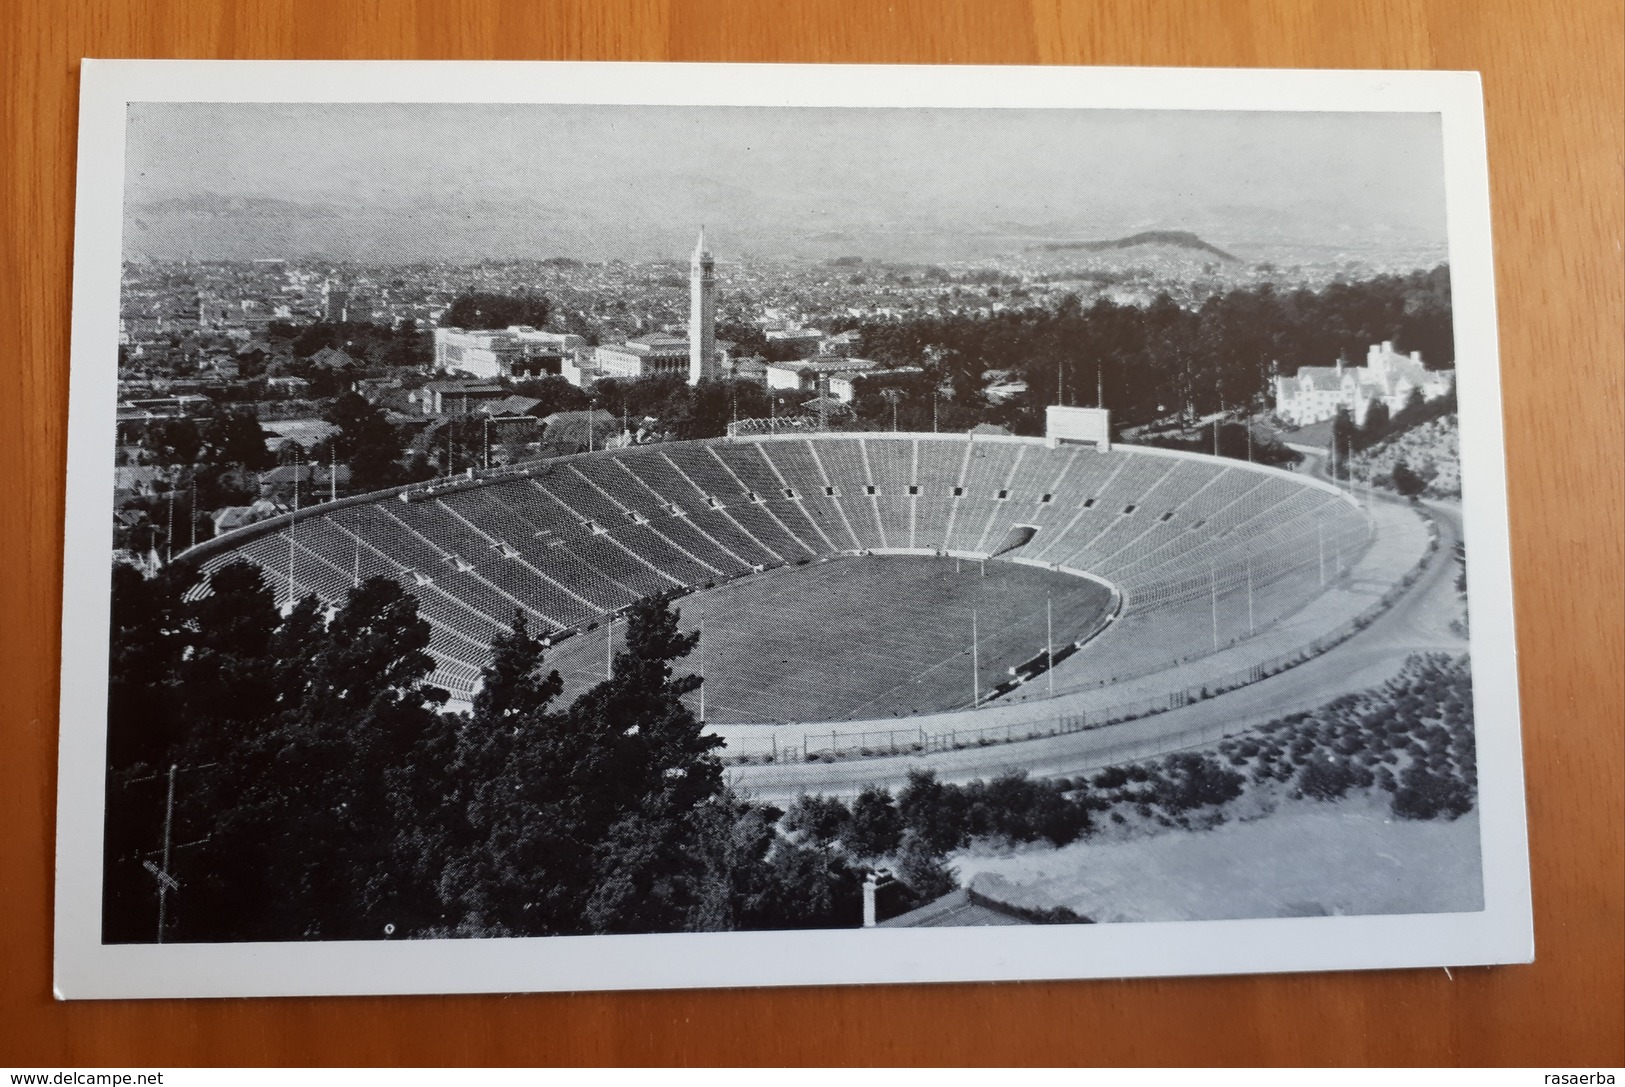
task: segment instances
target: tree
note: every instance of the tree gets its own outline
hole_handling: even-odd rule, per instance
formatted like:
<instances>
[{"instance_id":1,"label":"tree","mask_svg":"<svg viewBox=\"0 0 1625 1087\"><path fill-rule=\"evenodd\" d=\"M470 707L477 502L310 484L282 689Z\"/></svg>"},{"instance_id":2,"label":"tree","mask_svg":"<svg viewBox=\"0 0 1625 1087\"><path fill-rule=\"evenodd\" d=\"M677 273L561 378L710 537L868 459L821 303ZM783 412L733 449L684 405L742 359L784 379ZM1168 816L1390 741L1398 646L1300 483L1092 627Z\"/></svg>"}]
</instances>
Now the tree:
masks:
<instances>
[{"instance_id":1,"label":"tree","mask_svg":"<svg viewBox=\"0 0 1625 1087\"><path fill-rule=\"evenodd\" d=\"M393 425L389 423L383 410L352 391L339 396L324 413L325 420L340 429L334 443L338 456L350 466L352 486L361 491L377 490L401 482L404 474L398 462L401 450L400 442Z\"/></svg>"},{"instance_id":2,"label":"tree","mask_svg":"<svg viewBox=\"0 0 1625 1087\"><path fill-rule=\"evenodd\" d=\"M878 857L888 855L897 849L902 837L902 819L889 790L869 785L861 791L852 805L848 843L853 852L861 857Z\"/></svg>"},{"instance_id":3,"label":"tree","mask_svg":"<svg viewBox=\"0 0 1625 1087\"><path fill-rule=\"evenodd\" d=\"M542 670L542 647L517 616L512 633L498 640L467 728L459 731L451 764L455 780L467 782L447 833L454 845L438 881L447 916L470 931L527 934L680 930L712 923L729 912L717 903L718 846L713 812L724 800L717 737L706 735L682 699L697 686L698 677L673 677L671 664L693 650L698 635L681 633L667 603L658 599L637 604L629 614L624 649L615 655L613 675L558 711L550 705L559 688L556 675Z\"/></svg>"},{"instance_id":4,"label":"tree","mask_svg":"<svg viewBox=\"0 0 1625 1087\"><path fill-rule=\"evenodd\" d=\"M1367 408L1365 420L1359 431L1355 444L1358 449L1370 448L1389 434L1392 429L1389 409L1385 401L1378 399L1373 399Z\"/></svg>"},{"instance_id":5,"label":"tree","mask_svg":"<svg viewBox=\"0 0 1625 1087\"><path fill-rule=\"evenodd\" d=\"M188 417L154 420L148 424L145 444L158 464L195 464L200 458L204 445L203 437L196 422Z\"/></svg>"},{"instance_id":6,"label":"tree","mask_svg":"<svg viewBox=\"0 0 1625 1087\"><path fill-rule=\"evenodd\" d=\"M486 292L470 291L456 296L441 318L441 326L474 330L501 329L519 325L525 325L540 328L546 326L551 310L550 302L546 297L530 294L511 296Z\"/></svg>"},{"instance_id":7,"label":"tree","mask_svg":"<svg viewBox=\"0 0 1625 1087\"><path fill-rule=\"evenodd\" d=\"M808 842L826 851L851 834L852 815L840 798L817 795L802 795L789 809L784 817L783 825L785 830L800 835Z\"/></svg>"},{"instance_id":8,"label":"tree","mask_svg":"<svg viewBox=\"0 0 1625 1087\"><path fill-rule=\"evenodd\" d=\"M1395 491L1402 496L1413 501L1424 492L1427 483L1403 461L1396 461L1390 472L1390 479Z\"/></svg>"},{"instance_id":9,"label":"tree","mask_svg":"<svg viewBox=\"0 0 1625 1087\"><path fill-rule=\"evenodd\" d=\"M204 425L200 436L202 448L199 455L210 464L221 466L239 466L256 471L263 471L275 464L275 457L266 444L264 431L253 411L227 410L215 416Z\"/></svg>"},{"instance_id":10,"label":"tree","mask_svg":"<svg viewBox=\"0 0 1625 1087\"><path fill-rule=\"evenodd\" d=\"M921 901L930 901L950 893L958 888L958 880L953 870L946 862L944 852L934 847L931 841L911 828L904 833L897 853L896 876Z\"/></svg>"}]
</instances>

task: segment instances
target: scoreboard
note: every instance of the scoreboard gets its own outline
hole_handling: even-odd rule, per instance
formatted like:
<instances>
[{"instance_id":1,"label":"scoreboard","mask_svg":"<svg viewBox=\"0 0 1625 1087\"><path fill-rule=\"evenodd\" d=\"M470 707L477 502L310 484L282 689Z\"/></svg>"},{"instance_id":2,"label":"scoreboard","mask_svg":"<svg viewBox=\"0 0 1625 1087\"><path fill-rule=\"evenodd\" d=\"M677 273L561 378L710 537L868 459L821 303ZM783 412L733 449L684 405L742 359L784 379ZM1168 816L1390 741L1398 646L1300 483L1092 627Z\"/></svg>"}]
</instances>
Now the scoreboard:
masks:
<instances>
[{"instance_id":1,"label":"scoreboard","mask_svg":"<svg viewBox=\"0 0 1625 1087\"><path fill-rule=\"evenodd\" d=\"M1049 446L1053 447L1063 441L1093 442L1102 451L1110 450L1110 411L1103 408L1085 408L1051 405L1046 408L1046 439Z\"/></svg>"}]
</instances>

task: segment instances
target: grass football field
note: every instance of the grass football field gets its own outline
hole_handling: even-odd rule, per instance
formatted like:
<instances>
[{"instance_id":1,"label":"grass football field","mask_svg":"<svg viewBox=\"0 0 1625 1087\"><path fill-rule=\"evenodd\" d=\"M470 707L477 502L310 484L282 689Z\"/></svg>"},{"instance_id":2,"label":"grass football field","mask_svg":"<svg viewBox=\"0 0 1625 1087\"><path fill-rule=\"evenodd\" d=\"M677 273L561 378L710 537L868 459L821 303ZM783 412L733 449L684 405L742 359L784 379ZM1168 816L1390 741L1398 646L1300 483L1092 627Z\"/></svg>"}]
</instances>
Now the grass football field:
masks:
<instances>
[{"instance_id":1,"label":"grass football field","mask_svg":"<svg viewBox=\"0 0 1625 1087\"><path fill-rule=\"evenodd\" d=\"M970 706L979 674L982 695L1008 676L1007 669L1045 649L1047 601L1051 607L1057 647L1095 630L1110 603L1110 591L1088 580L1016 564L972 561L914 556L840 557L804 566L775 569L677 600L684 630L702 630L702 646L677 671L702 671L705 677L705 719L725 723L846 720L912 715ZM626 627L621 623L569 638L547 657L566 679L566 699L605 677L611 636L619 647ZM975 666L971 648L974 611L978 651Z\"/></svg>"}]
</instances>

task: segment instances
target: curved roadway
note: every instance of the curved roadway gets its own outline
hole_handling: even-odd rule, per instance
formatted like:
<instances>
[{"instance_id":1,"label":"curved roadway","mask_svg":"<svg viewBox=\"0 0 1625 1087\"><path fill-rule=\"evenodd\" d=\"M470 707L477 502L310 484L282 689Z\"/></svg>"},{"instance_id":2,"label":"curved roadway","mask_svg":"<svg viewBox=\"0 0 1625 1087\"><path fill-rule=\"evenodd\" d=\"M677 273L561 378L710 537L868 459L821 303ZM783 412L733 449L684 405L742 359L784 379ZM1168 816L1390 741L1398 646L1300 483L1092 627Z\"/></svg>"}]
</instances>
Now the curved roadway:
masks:
<instances>
[{"instance_id":1,"label":"curved roadway","mask_svg":"<svg viewBox=\"0 0 1625 1087\"><path fill-rule=\"evenodd\" d=\"M900 788L912 768L933 768L943 781L962 782L1022 769L1039 776L1068 775L1217 742L1220 738L1253 729L1283 715L1311 709L1342 695L1377 686L1398 674L1410 654L1433 651L1464 652L1468 644L1449 627L1460 611L1455 589L1453 549L1461 534L1459 505L1426 502L1438 525L1439 544L1416 583L1371 625L1319 657L1271 677L1180 709L1094 730L934 754L856 759L826 763L777 764L729 768L729 775L736 788L764 801L785 802L807 792L850 796L869 785Z\"/></svg>"}]
</instances>

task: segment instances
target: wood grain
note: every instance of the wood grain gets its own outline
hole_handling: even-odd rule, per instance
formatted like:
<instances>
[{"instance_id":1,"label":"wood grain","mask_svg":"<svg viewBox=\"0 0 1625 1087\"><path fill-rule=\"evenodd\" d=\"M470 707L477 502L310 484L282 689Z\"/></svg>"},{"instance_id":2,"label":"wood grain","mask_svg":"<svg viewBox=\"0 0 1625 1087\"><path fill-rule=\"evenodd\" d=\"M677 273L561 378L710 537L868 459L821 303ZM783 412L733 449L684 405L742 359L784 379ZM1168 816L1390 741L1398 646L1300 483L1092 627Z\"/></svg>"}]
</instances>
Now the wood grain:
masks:
<instances>
[{"instance_id":1,"label":"wood grain","mask_svg":"<svg viewBox=\"0 0 1625 1087\"><path fill-rule=\"evenodd\" d=\"M3 106L0 265L0 457L10 484L0 495L0 662L5 744L0 779L0 1065L739 1063L1430 1064L1610 1065L1625 1062L1622 837L1622 573L1622 378L1625 374L1622 173L1622 4L1579 0L1558 6L1412 0L1259 0L966 3L907 0L532 3L467 0L144 0L40 4L11 0L0 24L7 92ZM1529 967L1289 977L601 995L61 1004L49 998L56 712L77 65L80 57L596 59L1093 64L1481 69L1487 93L1539 962Z\"/></svg>"}]
</instances>

